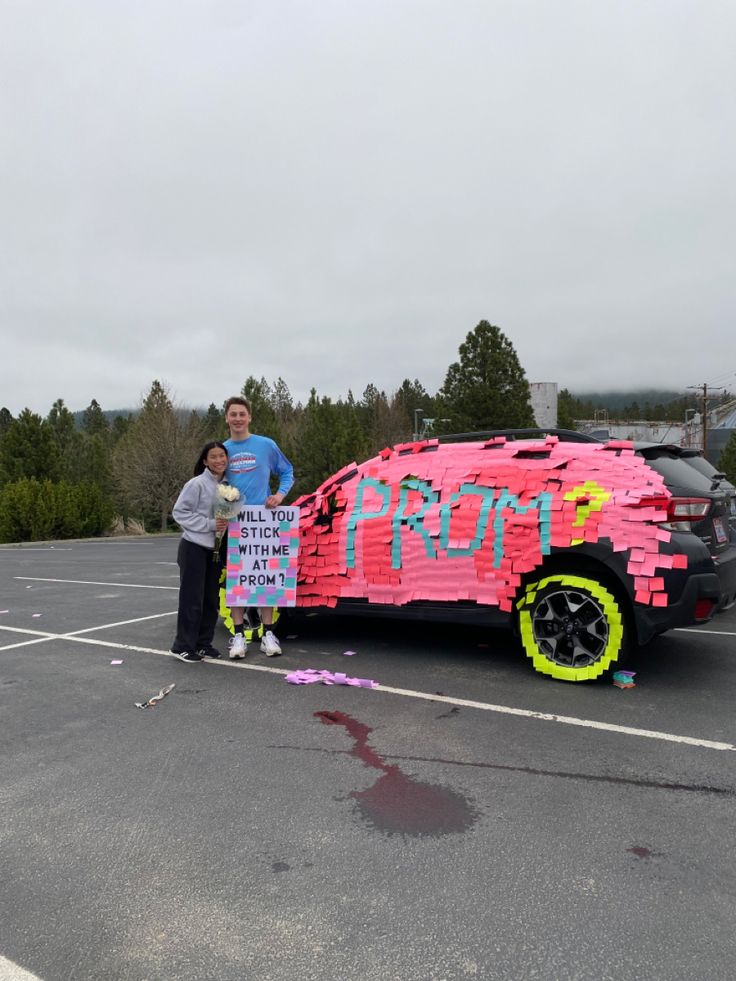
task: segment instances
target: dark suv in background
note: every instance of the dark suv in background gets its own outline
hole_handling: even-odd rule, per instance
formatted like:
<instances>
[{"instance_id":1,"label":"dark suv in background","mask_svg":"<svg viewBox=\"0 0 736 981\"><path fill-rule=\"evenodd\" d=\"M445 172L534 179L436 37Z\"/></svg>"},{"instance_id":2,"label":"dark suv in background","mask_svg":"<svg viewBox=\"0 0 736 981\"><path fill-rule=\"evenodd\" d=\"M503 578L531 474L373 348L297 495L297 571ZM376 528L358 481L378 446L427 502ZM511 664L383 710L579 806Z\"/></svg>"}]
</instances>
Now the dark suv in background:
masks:
<instances>
[{"instance_id":1,"label":"dark suv in background","mask_svg":"<svg viewBox=\"0 0 736 981\"><path fill-rule=\"evenodd\" d=\"M650 467L661 475L672 497L668 502L668 523L664 526L672 530L691 531L705 543L713 559L721 584L721 600L718 610L727 609L736 602L736 488L697 450L666 444L635 442L634 447L638 455L642 456Z\"/></svg>"}]
</instances>

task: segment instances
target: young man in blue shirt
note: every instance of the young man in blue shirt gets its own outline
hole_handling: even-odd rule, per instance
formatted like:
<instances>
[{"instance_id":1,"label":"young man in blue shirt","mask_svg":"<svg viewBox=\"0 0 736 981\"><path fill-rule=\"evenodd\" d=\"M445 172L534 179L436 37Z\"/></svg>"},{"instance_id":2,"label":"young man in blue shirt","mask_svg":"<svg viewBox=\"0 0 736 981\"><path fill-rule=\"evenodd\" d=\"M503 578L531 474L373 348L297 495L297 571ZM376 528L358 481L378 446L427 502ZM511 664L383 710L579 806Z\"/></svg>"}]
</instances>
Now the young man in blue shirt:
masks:
<instances>
[{"instance_id":1,"label":"young man in blue shirt","mask_svg":"<svg viewBox=\"0 0 736 981\"><path fill-rule=\"evenodd\" d=\"M244 503L272 508L280 506L294 482L293 467L273 440L266 437L250 433L251 407L247 399L241 396L233 396L225 402L225 417L231 436L224 444L228 453L227 482L238 488ZM230 659L240 659L245 657L247 649L244 633L244 621L245 607L231 607L235 633L230 643ZM268 657L281 654L281 647L271 628L273 623L273 608L266 607L258 609L264 628L261 649ZM279 478L278 491L271 493L270 482L272 475Z\"/></svg>"}]
</instances>

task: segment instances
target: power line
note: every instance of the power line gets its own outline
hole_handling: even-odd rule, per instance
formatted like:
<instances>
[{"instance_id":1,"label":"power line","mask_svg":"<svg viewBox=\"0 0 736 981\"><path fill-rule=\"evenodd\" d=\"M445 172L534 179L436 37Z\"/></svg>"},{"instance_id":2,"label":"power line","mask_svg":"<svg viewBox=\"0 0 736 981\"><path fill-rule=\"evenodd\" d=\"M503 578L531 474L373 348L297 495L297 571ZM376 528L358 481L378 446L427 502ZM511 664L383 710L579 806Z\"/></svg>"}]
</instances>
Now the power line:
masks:
<instances>
[{"instance_id":1,"label":"power line","mask_svg":"<svg viewBox=\"0 0 736 981\"><path fill-rule=\"evenodd\" d=\"M688 386L689 389L693 389L699 391L702 389L702 419L703 423L702 438L702 445L703 455L705 456L707 452L707 436L708 430L707 426L708 416L708 398L713 399L717 397L713 395L708 396L708 383L703 383L702 386ZM719 388L718 391L726 391L722 388Z\"/></svg>"},{"instance_id":2,"label":"power line","mask_svg":"<svg viewBox=\"0 0 736 981\"><path fill-rule=\"evenodd\" d=\"M707 383L710 385L714 384L718 382L724 382L728 380L732 377L736 378L736 372L730 371L716 377Z\"/></svg>"}]
</instances>

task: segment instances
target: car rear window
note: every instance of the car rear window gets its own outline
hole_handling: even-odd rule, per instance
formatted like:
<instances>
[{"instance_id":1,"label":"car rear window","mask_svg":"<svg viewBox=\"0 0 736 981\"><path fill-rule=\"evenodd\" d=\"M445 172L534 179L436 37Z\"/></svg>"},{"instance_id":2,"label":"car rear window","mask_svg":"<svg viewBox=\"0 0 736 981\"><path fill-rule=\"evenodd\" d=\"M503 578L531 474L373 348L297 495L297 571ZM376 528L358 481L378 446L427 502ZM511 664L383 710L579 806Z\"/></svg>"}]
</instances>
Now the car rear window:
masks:
<instances>
[{"instance_id":1,"label":"car rear window","mask_svg":"<svg viewBox=\"0 0 736 981\"><path fill-rule=\"evenodd\" d=\"M716 474L720 473L708 460L701 456L697 455L683 454L683 457L689 465L693 467L706 476L711 477Z\"/></svg>"},{"instance_id":2,"label":"car rear window","mask_svg":"<svg viewBox=\"0 0 736 981\"><path fill-rule=\"evenodd\" d=\"M681 489L693 494L711 494L712 480L711 476L702 473L691 464L690 460L670 454L665 451L653 451L649 450L642 454L645 458L648 465L663 477L668 487Z\"/></svg>"},{"instance_id":3,"label":"car rear window","mask_svg":"<svg viewBox=\"0 0 736 981\"><path fill-rule=\"evenodd\" d=\"M733 486L725 477L725 475L703 457L698 455L687 455L683 457L689 466L694 468L712 481L717 481L719 489L725 488L728 489Z\"/></svg>"}]
</instances>

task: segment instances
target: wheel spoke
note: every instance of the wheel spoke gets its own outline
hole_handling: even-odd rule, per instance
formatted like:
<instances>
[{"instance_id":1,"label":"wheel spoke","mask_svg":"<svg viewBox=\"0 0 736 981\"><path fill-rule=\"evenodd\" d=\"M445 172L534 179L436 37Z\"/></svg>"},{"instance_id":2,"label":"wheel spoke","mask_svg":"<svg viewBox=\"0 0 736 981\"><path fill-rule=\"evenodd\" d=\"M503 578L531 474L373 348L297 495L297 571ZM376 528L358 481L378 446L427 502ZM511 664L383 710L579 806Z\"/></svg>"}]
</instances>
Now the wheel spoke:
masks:
<instances>
[{"instance_id":1,"label":"wheel spoke","mask_svg":"<svg viewBox=\"0 0 736 981\"><path fill-rule=\"evenodd\" d=\"M561 589L544 596L531 617L535 642L549 659L562 666L581 667L595 663L604 653L608 639L608 624L605 614L594 598L587 593L576 590Z\"/></svg>"}]
</instances>

